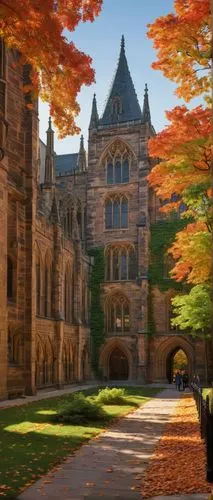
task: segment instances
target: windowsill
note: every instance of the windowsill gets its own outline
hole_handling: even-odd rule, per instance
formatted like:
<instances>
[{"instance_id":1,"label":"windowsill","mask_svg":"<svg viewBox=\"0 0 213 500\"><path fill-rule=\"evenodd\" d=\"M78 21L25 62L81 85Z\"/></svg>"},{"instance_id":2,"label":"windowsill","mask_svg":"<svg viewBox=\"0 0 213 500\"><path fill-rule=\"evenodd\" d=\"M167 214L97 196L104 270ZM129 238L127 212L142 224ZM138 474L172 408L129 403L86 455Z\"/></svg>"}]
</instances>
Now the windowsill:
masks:
<instances>
[{"instance_id":1,"label":"windowsill","mask_svg":"<svg viewBox=\"0 0 213 500\"><path fill-rule=\"evenodd\" d=\"M120 335L130 335L131 333L131 331L129 330L127 331L118 331L120 332L116 331L106 332L105 331L106 335L115 335L113 336Z\"/></svg>"},{"instance_id":2,"label":"windowsill","mask_svg":"<svg viewBox=\"0 0 213 500\"><path fill-rule=\"evenodd\" d=\"M36 313L36 317L40 319L43 319L51 321L55 321L55 318L51 316L46 316Z\"/></svg>"},{"instance_id":3,"label":"windowsill","mask_svg":"<svg viewBox=\"0 0 213 500\"><path fill-rule=\"evenodd\" d=\"M130 184L132 182L129 180L125 182L113 183L108 183L106 182L107 187L115 187L119 186L126 185Z\"/></svg>"},{"instance_id":4,"label":"windowsill","mask_svg":"<svg viewBox=\"0 0 213 500\"><path fill-rule=\"evenodd\" d=\"M118 228L104 229L104 232L109 232L122 231L126 231L130 228L126 227L128 228Z\"/></svg>"},{"instance_id":5,"label":"windowsill","mask_svg":"<svg viewBox=\"0 0 213 500\"><path fill-rule=\"evenodd\" d=\"M131 282L129 283L134 282L135 284L136 278L132 278L134 279L127 279L111 280L104 280L104 284L117 283L123 283L127 282L127 283Z\"/></svg>"}]
</instances>

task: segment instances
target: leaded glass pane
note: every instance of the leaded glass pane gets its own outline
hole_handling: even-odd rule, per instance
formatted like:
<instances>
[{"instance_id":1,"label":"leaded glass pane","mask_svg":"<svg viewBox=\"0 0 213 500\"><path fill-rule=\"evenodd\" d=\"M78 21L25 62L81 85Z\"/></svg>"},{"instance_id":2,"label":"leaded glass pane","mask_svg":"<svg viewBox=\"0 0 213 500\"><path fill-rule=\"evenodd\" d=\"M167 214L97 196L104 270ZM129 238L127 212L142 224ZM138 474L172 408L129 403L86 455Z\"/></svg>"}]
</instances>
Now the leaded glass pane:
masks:
<instances>
[{"instance_id":1,"label":"leaded glass pane","mask_svg":"<svg viewBox=\"0 0 213 500\"><path fill-rule=\"evenodd\" d=\"M115 164L115 184L117 184L121 183L121 163L118 159Z\"/></svg>"},{"instance_id":2,"label":"leaded glass pane","mask_svg":"<svg viewBox=\"0 0 213 500\"><path fill-rule=\"evenodd\" d=\"M127 303L123 308L123 320L124 328L123 326L124 331L129 331L130 329L130 322L129 307Z\"/></svg>"},{"instance_id":3,"label":"leaded glass pane","mask_svg":"<svg viewBox=\"0 0 213 500\"><path fill-rule=\"evenodd\" d=\"M111 229L112 227L112 201L110 200L106 203L105 210L105 225L106 229Z\"/></svg>"},{"instance_id":4,"label":"leaded glass pane","mask_svg":"<svg viewBox=\"0 0 213 500\"><path fill-rule=\"evenodd\" d=\"M108 163L107 166L107 184L113 184L113 167L112 163Z\"/></svg>"},{"instance_id":5,"label":"leaded glass pane","mask_svg":"<svg viewBox=\"0 0 213 500\"><path fill-rule=\"evenodd\" d=\"M123 250L121 256L121 280L123 280L127 279L127 255L125 250Z\"/></svg>"},{"instance_id":6,"label":"leaded glass pane","mask_svg":"<svg viewBox=\"0 0 213 500\"><path fill-rule=\"evenodd\" d=\"M116 326L115 324L116 328L116 331L121 331L122 329L122 309L120 305L121 304L116 304L116 320L115 318Z\"/></svg>"},{"instance_id":7,"label":"leaded glass pane","mask_svg":"<svg viewBox=\"0 0 213 500\"><path fill-rule=\"evenodd\" d=\"M113 228L119 228L120 226L120 201L118 200L114 200L113 205Z\"/></svg>"},{"instance_id":8,"label":"leaded glass pane","mask_svg":"<svg viewBox=\"0 0 213 500\"><path fill-rule=\"evenodd\" d=\"M121 228L127 228L128 226L128 201L125 199L123 199L121 203Z\"/></svg>"},{"instance_id":9,"label":"leaded glass pane","mask_svg":"<svg viewBox=\"0 0 213 500\"><path fill-rule=\"evenodd\" d=\"M118 252L114 252L113 257L113 280L119 280L119 257Z\"/></svg>"},{"instance_id":10,"label":"leaded glass pane","mask_svg":"<svg viewBox=\"0 0 213 500\"><path fill-rule=\"evenodd\" d=\"M122 169L122 182L125 183L129 182L129 163L127 159L123 162Z\"/></svg>"}]
</instances>

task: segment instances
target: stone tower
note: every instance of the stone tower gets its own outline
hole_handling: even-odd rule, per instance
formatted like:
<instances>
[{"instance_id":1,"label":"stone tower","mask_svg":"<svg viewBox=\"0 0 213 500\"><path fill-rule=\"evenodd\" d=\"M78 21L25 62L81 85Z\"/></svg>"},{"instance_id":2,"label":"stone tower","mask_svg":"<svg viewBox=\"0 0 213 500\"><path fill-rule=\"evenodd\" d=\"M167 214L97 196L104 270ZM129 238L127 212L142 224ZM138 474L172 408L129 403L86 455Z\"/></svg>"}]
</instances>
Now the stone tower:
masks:
<instances>
[{"instance_id":1,"label":"stone tower","mask_svg":"<svg viewBox=\"0 0 213 500\"><path fill-rule=\"evenodd\" d=\"M141 111L126 58L124 37L122 36L120 53L116 72L102 118L98 116L96 100L94 95L89 131L88 158L87 223L87 247L103 247L105 258L105 280L102 286L102 300L105 322L105 342L101 349L99 363L105 378L114 379L147 379L147 318L148 286L147 278L148 272L149 197L149 191L146 177L149 169L149 163L147 153L147 140L154 132L150 114L147 85L145 87L143 110Z\"/></svg>"}]
</instances>

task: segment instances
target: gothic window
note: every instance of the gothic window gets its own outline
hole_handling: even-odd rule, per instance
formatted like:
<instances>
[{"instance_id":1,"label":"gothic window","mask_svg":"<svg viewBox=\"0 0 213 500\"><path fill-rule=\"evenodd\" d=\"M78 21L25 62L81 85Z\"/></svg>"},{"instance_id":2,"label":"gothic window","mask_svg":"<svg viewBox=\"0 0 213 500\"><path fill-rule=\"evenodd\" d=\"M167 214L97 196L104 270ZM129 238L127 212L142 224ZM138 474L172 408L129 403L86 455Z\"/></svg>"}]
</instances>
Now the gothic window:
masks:
<instances>
[{"instance_id":1,"label":"gothic window","mask_svg":"<svg viewBox=\"0 0 213 500\"><path fill-rule=\"evenodd\" d=\"M80 205L79 204L77 211L77 221L79 230L79 234L81 240L82 238L82 213Z\"/></svg>"},{"instance_id":2,"label":"gothic window","mask_svg":"<svg viewBox=\"0 0 213 500\"><path fill-rule=\"evenodd\" d=\"M7 296L8 300L13 300L14 296L14 268L13 263L10 257L8 257L7 260Z\"/></svg>"},{"instance_id":3,"label":"gothic window","mask_svg":"<svg viewBox=\"0 0 213 500\"><path fill-rule=\"evenodd\" d=\"M52 313L52 268L51 257L47 254L45 259L44 274L44 279L43 283L44 287L44 316L47 317L51 317Z\"/></svg>"},{"instance_id":4,"label":"gothic window","mask_svg":"<svg viewBox=\"0 0 213 500\"><path fill-rule=\"evenodd\" d=\"M110 159L107 163L106 169L107 171L107 184L115 184L128 183L129 181L129 160L126 158L122 159L121 157L117 157L113 159L113 163Z\"/></svg>"},{"instance_id":5,"label":"gothic window","mask_svg":"<svg viewBox=\"0 0 213 500\"><path fill-rule=\"evenodd\" d=\"M72 278L71 265L67 264L64 277L64 313L65 321L70 323L72 320Z\"/></svg>"},{"instance_id":6,"label":"gothic window","mask_svg":"<svg viewBox=\"0 0 213 500\"><path fill-rule=\"evenodd\" d=\"M107 247L105 254L105 277L106 281L112 281L131 280L135 279L136 275L137 265L135 251L132 246L127 244L121 245L114 245Z\"/></svg>"},{"instance_id":7,"label":"gothic window","mask_svg":"<svg viewBox=\"0 0 213 500\"><path fill-rule=\"evenodd\" d=\"M107 299L105 310L106 331L110 333L119 333L128 332L130 329L130 314L129 303L126 297L123 294L119 293L117 295L113 295Z\"/></svg>"},{"instance_id":8,"label":"gothic window","mask_svg":"<svg viewBox=\"0 0 213 500\"><path fill-rule=\"evenodd\" d=\"M105 225L106 229L114 229L127 228L128 226L128 199L124 196L120 196L122 197L115 197L106 201L105 208Z\"/></svg>"},{"instance_id":9,"label":"gothic window","mask_svg":"<svg viewBox=\"0 0 213 500\"><path fill-rule=\"evenodd\" d=\"M40 260L38 256L36 264L36 312L39 316L40 312L40 303L41 285L41 280L40 273L41 271L40 266Z\"/></svg>"}]
</instances>

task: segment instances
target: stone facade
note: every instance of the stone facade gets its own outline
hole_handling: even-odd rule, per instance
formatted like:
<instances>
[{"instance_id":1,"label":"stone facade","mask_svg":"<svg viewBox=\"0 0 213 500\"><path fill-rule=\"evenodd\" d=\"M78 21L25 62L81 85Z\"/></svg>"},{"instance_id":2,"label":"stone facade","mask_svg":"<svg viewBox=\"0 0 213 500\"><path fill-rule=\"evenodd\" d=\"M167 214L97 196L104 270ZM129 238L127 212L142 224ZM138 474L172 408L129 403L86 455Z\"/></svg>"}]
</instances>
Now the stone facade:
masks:
<instances>
[{"instance_id":1,"label":"stone facade","mask_svg":"<svg viewBox=\"0 0 213 500\"><path fill-rule=\"evenodd\" d=\"M187 354L189 375L197 371L202 378L205 374L204 365L205 355L209 359L203 342L172 329L170 325L170 300L175 290L161 291L159 286L151 287L149 281L150 249L150 224L160 224L163 215L159 212L160 203L148 186L147 175L152 165L147 153L147 141L155 132L152 124L146 86L142 113L139 105L127 64L123 38L117 70L103 116L99 120L95 95L93 101L89 130L88 159L81 136L79 153L57 156L54 152L54 134L50 119L47 134L47 145L38 140L38 118L36 110L25 108L31 96L24 96L22 89L23 79L29 78L28 68L13 67L17 56L15 52L0 53L5 60L0 77L1 93L1 145L0 182L0 374L0 398L12 397L22 393L34 394L37 388L58 386L92 377L90 362L91 345L90 338L90 294L89 285L92 263L86 252L93 247L103 247L105 256L105 280L101 286L101 298L105 319L105 341L100 350L99 365L105 379L136 379L141 382L154 381L165 381L171 378L173 356L180 348ZM150 334L150 299L155 332Z\"/></svg>"},{"instance_id":2,"label":"stone facade","mask_svg":"<svg viewBox=\"0 0 213 500\"><path fill-rule=\"evenodd\" d=\"M2 74L0 75L1 97L1 114L0 118L1 136L0 193L0 284L0 398L13 397L23 393L34 394L37 388L55 385L61 387L66 383L83 380L90 376L89 357L89 291L88 287L91 263L85 252L85 237L83 199L79 199L77 193L71 196L67 187L55 181L53 132L50 121L47 133L47 146L43 145L43 156L39 153L38 118L37 110L26 107L30 100L30 95L25 96L22 89L23 81L29 77L29 69L16 64L18 56L15 51L6 51L2 42L1 47ZM44 163L43 173L41 167Z\"/></svg>"}]
</instances>

